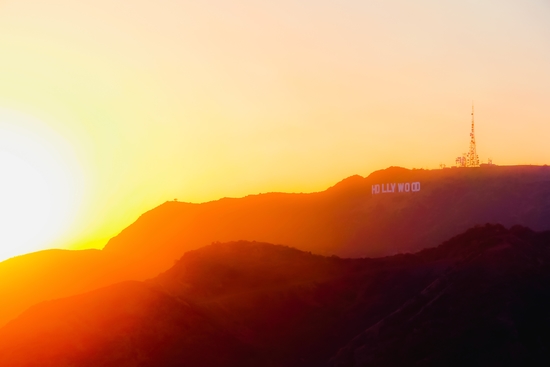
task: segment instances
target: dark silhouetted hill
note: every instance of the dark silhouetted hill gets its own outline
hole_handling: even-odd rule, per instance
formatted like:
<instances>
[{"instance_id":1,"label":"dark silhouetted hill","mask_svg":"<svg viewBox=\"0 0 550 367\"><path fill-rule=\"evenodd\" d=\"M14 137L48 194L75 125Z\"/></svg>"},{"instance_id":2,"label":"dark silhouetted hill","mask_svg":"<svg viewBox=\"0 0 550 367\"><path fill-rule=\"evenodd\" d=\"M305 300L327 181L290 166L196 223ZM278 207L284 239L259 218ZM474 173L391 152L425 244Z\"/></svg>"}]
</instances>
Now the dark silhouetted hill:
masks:
<instances>
[{"instance_id":1,"label":"dark silhouetted hill","mask_svg":"<svg viewBox=\"0 0 550 367\"><path fill-rule=\"evenodd\" d=\"M32 308L22 317L4 327L0 343L0 364L4 366L133 366L238 366L249 358L251 350L188 305L142 282L128 281L70 298L46 302Z\"/></svg>"},{"instance_id":2,"label":"dark silhouetted hill","mask_svg":"<svg viewBox=\"0 0 550 367\"><path fill-rule=\"evenodd\" d=\"M322 192L309 194L292 194L274 193L253 195L238 199L226 199L200 204L167 202L146 213L110 241L103 251L49 251L26 255L0 263L0 298L10 301L0 303L0 326L35 303L85 292L124 280L146 280L169 268L187 251L202 247L216 241L225 242L243 240L283 244L313 253L346 257L381 256L414 251L434 246L457 233L478 224L497 222L507 226L518 224L538 230L550 229L550 167L513 166L463 169L425 170L410 170L394 167L372 173L367 178L353 176ZM372 184L420 182L421 190L417 192L372 195Z\"/></svg>"},{"instance_id":3,"label":"dark silhouetted hill","mask_svg":"<svg viewBox=\"0 0 550 367\"><path fill-rule=\"evenodd\" d=\"M518 224L538 230L550 229L550 167L528 166L497 167L431 170L411 170L395 167L373 173L366 178L352 176L323 192L308 194L292 194L274 193L254 195L238 199L227 198L202 204L168 202L146 213L107 244L105 251L147 255L168 266L186 250L202 247L216 241L252 240L283 244L303 250L325 255L335 255L349 257L382 256L405 252L414 252L426 247L433 247L450 237L475 225L487 223L500 223L506 226ZM421 190L417 192L372 195L372 184L420 182Z\"/></svg>"},{"instance_id":4,"label":"dark silhouetted hill","mask_svg":"<svg viewBox=\"0 0 550 367\"><path fill-rule=\"evenodd\" d=\"M437 247L411 254L372 259L345 259L315 255L282 246L253 242L218 243L187 253L167 271L146 282L124 282L81 295L37 304L0 330L0 365L19 366L226 366L350 366L491 366L546 365L550 360L550 320L547 310L550 305L550 232L537 233L519 225L508 230L500 225L486 225L473 228Z\"/></svg>"},{"instance_id":5,"label":"dark silhouetted hill","mask_svg":"<svg viewBox=\"0 0 550 367\"><path fill-rule=\"evenodd\" d=\"M407 366L437 367L441 366L547 366L550 362L550 313L550 232L538 234L523 227L514 227L509 231L499 226L473 229L435 249L421 252L418 256L428 259L433 259L451 256L460 260L418 294L389 315L371 326L357 336L331 360L330 367L378 366L382 367Z\"/></svg>"},{"instance_id":6,"label":"dark silhouetted hill","mask_svg":"<svg viewBox=\"0 0 550 367\"><path fill-rule=\"evenodd\" d=\"M0 330L0 365L19 366L179 366L185 364L200 366L291 366L313 365L325 361L352 337L423 288L441 271L441 266L421 265L421 261L409 255L392 259L344 259L314 255L287 247L251 242L214 244L186 253L172 268L148 282L124 282L80 295L41 303L32 307ZM387 297L382 297L386 289L393 289L395 293Z\"/></svg>"}]
</instances>

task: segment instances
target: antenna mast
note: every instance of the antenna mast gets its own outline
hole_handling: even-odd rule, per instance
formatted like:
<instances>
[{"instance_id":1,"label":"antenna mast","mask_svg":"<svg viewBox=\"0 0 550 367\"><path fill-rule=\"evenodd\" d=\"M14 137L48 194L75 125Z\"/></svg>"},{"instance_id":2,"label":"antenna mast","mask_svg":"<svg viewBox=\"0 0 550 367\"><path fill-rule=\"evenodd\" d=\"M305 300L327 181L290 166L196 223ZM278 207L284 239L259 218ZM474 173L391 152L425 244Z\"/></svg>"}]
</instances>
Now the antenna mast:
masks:
<instances>
[{"instance_id":1,"label":"antenna mast","mask_svg":"<svg viewBox=\"0 0 550 367\"><path fill-rule=\"evenodd\" d=\"M470 136L471 138L470 143L469 150L466 156L466 162L465 162L467 167L479 167L479 158L476 151L475 135L474 128L474 106L472 102L472 110L471 117L472 115L471 130Z\"/></svg>"}]
</instances>

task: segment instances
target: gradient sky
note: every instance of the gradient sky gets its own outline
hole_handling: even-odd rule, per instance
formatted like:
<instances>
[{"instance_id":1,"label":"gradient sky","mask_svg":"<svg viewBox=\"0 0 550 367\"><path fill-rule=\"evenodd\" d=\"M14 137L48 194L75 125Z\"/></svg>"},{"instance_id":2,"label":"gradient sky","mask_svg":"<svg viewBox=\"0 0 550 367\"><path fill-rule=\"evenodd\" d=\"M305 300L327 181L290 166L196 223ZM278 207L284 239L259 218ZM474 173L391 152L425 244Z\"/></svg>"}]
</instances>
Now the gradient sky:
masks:
<instances>
[{"instance_id":1,"label":"gradient sky","mask_svg":"<svg viewBox=\"0 0 550 367\"><path fill-rule=\"evenodd\" d=\"M173 198L192 203L270 191L307 192L322 190L353 173L363 175L393 165L413 168L437 168L441 162L449 165L468 148L471 102L475 101L478 153L482 162L491 157L496 164L545 164L550 162L550 3L546 0L490 0L482 1L398 0L278 1L0 0L0 168L11 181L0 185L3 221L0 225L0 258L48 247L102 247L106 241L136 219L143 212Z\"/></svg>"}]
</instances>

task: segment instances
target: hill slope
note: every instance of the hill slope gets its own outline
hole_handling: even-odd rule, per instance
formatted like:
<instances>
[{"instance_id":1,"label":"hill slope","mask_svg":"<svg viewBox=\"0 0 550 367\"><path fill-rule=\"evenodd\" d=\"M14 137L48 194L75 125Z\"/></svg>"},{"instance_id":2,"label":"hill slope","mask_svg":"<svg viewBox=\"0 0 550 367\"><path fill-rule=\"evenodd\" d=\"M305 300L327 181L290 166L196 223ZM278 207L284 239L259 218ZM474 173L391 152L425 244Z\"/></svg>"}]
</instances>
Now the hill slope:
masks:
<instances>
[{"instance_id":1,"label":"hill slope","mask_svg":"<svg viewBox=\"0 0 550 367\"><path fill-rule=\"evenodd\" d=\"M187 253L170 270L147 282L124 282L80 295L46 302L32 307L0 330L0 365L19 366L179 366L184 363L203 366L292 366L316 365L325 361L353 336L427 285L442 266L419 266L421 261L410 256L399 258L389 262L385 259L360 259L348 260L311 255L291 248L260 243L235 242L213 245ZM381 298L388 287L397 293Z\"/></svg>"},{"instance_id":2,"label":"hill slope","mask_svg":"<svg viewBox=\"0 0 550 367\"><path fill-rule=\"evenodd\" d=\"M550 341L550 317L547 312L550 305L550 233L536 234L521 227L515 227L510 231L501 230L499 234L481 241L472 238L469 245L459 249L465 254L462 259L418 294L392 313L358 335L331 360L330 367L382 366L386 367L399 366L545 366L550 362L550 350L546 347ZM445 248L438 249L440 254L447 252ZM455 252L451 245L447 248Z\"/></svg>"},{"instance_id":3,"label":"hill slope","mask_svg":"<svg viewBox=\"0 0 550 367\"><path fill-rule=\"evenodd\" d=\"M522 227L488 226L471 229L436 248L414 254L375 259L343 259L313 255L289 248L261 243L239 242L216 244L188 253L168 271L147 282L126 282L81 295L38 304L0 330L0 365L21 366L69 366L176 366L185 363L204 366L324 366L332 355L330 366L477 365L542 365L549 362L550 320L545 314L550 301L550 233L536 233Z\"/></svg>"},{"instance_id":4,"label":"hill slope","mask_svg":"<svg viewBox=\"0 0 550 367\"><path fill-rule=\"evenodd\" d=\"M410 170L394 167L372 173L366 178L353 176L322 192L310 194L291 194L273 193L250 196L238 199L226 199L200 204L168 202L142 215L137 221L110 240L104 250L114 252L137 253L142 252L153 256L150 244L155 243L154 255L157 260L166 253L171 260L176 253L179 257L185 250L202 247L216 241L252 240L282 244L319 254L349 257L382 256L396 253L417 251L423 248L435 246L451 236L475 225L489 223L500 223L506 226L518 224L538 230L550 229L550 167L511 166L502 167L431 170ZM372 194L372 185L419 182L421 188L419 192L388 193Z\"/></svg>"},{"instance_id":5,"label":"hill slope","mask_svg":"<svg viewBox=\"0 0 550 367\"><path fill-rule=\"evenodd\" d=\"M464 169L428 170L409 170L395 167L373 173L368 177L353 176L322 192L310 194L290 194L274 193L250 196L239 199L224 199L202 204L168 202L142 215L138 220L112 239L102 251L49 251L26 255L0 263L0 298L10 300L0 304L0 326L33 304L45 300L73 295L125 280L142 280L150 278L167 269L186 251L205 246L215 241L251 240L283 244L314 253L347 257L378 256L415 251L436 245L447 238L474 225L497 221L507 226L519 224L538 230L550 229L550 167L517 166ZM420 182L420 192L372 194L372 184Z\"/></svg>"}]
</instances>

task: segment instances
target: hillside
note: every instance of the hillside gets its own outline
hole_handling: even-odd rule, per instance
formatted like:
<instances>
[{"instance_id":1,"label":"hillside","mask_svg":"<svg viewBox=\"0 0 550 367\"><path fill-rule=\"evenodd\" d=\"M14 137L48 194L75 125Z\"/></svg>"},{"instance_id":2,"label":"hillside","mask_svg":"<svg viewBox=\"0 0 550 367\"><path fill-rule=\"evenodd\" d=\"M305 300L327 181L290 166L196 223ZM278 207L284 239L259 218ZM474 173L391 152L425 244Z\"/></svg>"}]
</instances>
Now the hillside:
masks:
<instances>
[{"instance_id":1,"label":"hillside","mask_svg":"<svg viewBox=\"0 0 550 367\"><path fill-rule=\"evenodd\" d=\"M325 255L335 255L347 257L382 256L405 252L412 252L435 246L451 236L475 225L487 223L500 223L506 226L518 224L538 230L550 229L550 167L524 166L494 167L434 170L411 170L395 167L373 173L366 178L353 176L322 192L309 194L293 194L273 193L253 195L238 199L227 198L202 204L168 202L146 213L106 244L105 251L147 255L162 263L161 257L171 260L187 250L201 247L216 241L252 240L283 244L303 250ZM372 194L372 186L378 184L407 183L420 182L421 191ZM151 243L156 245L153 253Z\"/></svg>"},{"instance_id":2,"label":"hillside","mask_svg":"<svg viewBox=\"0 0 550 367\"><path fill-rule=\"evenodd\" d=\"M522 227L514 227L510 231L500 230L498 234L481 241L469 233L470 241L457 248L462 238L455 239L456 243L443 246L430 253L437 256L448 253L464 252L462 259L417 295L387 316L365 330L339 351L329 365L335 367L377 366L381 367L414 366L431 367L446 366L547 366L550 362L550 352L547 347L550 340L550 318L548 311L550 304L550 233L536 234Z\"/></svg>"},{"instance_id":3,"label":"hillside","mask_svg":"<svg viewBox=\"0 0 550 367\"><path fill-rule=\"evenodd\" d=\"M327 258L286 247L253 242L233 242L212 245L187 253L168 271L147 282L124 282L72 297L49 301L34 306L0 330L0 365L23 366L55 366L67 366L74 364L81 366L180 366L183 361L202 366L296 366L324 361L337 351L336 346L344 343L374 320L386 313L386 308L394 308L430 282L432 272L438 272L440 267L418 270L418 260L406 258L390 264L385 260ZM378 298L387 286L400 291L387 299L370 304L369 300ZM401 285L397 284L404 277L408 281ZM340 323L344 315L347 321Z\"/></svg>"},{"instance_id":4,"label":"hillside","mask_svg":"<svg viewBox=\"0 0 550 367\"><path fill-rule=\"evenodd\" d=\"M499 225L489 225L471 229L435 248L412 254L373 259L344 259L314 255L286 247L254 242L217 243L185 254L171 269L146 282L124 282L81 295L47 302L34 306L0 330L0 365L21 366L177 366L183 364L210 366L345 366L535 365L546 365L550 360L546 346L550 338L550 319L546 315L550 297L550 232L538 233L517 225L509 230Z\"/></svg>"},{"instance_id":5,"label":"hillside","mask_svg":"<svg viewBox=\"0 0 550 367\"><path fill-rule=\"evenodd\" d=\"M512 166L465 169L425 170L410 170L394 167L372 173L367 178L353 176L322 192L307 194L268 193L236 199L227 198L202 204L167 202L146 213L110 241L102 251L46 251L21 256L0 263L0 297L11 301L0 304L0 326L35 303L85 292L124 280L143 280L153 277L169 268L187 251L199 248L217 241L222 242L244 240L283 244L313 253L346 257L381 256L414 251L435 246L445 239L474 225L499 222L507 226L519 224L538 230L550 229L550 167ZM419 182L422 188L417 192L372 194L372 185Z\"/></svg>"}]
</instances>

